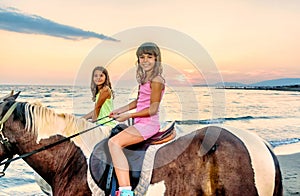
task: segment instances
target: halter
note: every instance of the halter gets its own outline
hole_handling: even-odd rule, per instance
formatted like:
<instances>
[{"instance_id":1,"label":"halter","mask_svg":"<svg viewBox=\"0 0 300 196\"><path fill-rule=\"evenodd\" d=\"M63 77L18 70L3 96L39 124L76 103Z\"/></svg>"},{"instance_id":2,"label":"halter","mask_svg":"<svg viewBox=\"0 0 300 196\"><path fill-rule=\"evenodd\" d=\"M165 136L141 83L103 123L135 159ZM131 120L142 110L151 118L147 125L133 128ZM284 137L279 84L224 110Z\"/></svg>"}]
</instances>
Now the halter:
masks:
<instances>
[{"instance_id":1,"label":"halter","mask_svg":"<svg viewBox=\"0 0 300 196\"><path fill-rule=\"evenodd\" d=\"M3 126L4 124L8 119L11 115L15 109L17 105L17 102L15 102L9 109L0 121L0 141L9 152L11 152L12 148L12 147L11 143L10 143L8 138L4 136L3 131ZM10 162L9 162L7 163L6 163L2 172L0 172L0 177L2 177L6 174L4 173L8 166L9 166ZM13 157L12 153L9 153L9 157L7 158L11 159Z\"/></svg>"}]
</instances>

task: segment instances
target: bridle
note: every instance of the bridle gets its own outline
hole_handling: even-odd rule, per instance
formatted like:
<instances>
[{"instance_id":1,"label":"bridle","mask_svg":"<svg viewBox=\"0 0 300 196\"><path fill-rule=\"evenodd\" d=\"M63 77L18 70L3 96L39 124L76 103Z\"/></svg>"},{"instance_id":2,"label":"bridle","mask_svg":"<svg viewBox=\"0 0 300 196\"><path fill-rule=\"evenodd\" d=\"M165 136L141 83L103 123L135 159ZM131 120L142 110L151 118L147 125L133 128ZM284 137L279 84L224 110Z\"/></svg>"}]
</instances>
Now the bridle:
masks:
<instances>
[{"instance_id":1,"label":"bridle","mask_svg":"<svg viewBox=\"0 0 300 196\"><path fill-rule=\"evenodd\" d=\"M3 129L4 124L9 118L12 114L17 106L17 102L15 102L8 110L1 120L0 121L0 142L9 153L8 159L11 159L13 157L12 148L12 144L10 143L8 138L4 136ZM3 171L1 172L0 173L0 177L2 177L6 174L4 173L8 166L9 166L10 162L7 162L4 167Z\"/></svg>"}]
</instances>

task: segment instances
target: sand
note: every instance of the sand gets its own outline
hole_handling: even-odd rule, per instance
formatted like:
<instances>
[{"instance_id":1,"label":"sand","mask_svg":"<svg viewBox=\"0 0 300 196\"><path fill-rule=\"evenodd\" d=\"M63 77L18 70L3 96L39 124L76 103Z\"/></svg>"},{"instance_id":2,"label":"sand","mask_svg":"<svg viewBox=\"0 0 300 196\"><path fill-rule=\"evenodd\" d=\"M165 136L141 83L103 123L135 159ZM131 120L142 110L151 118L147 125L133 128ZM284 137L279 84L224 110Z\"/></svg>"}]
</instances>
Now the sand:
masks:
<instances>
[{"instance_id":1,"label":"sand","mask_svg":"<svg viewBox=\"0 0 300 196\"><path fill-rule=\"evenodd\" d=\"M274 149L274 151L278 158L280 165L282 175L284 194L284 196L296 195L300 195L300 151L299 153L300 147L300 143L279 147Z\"/></svg>"},{"instance_id":2,"label":"sand","mask_svg":"<svg viewBox=\"0 0 300 196\"><path fill-rule=\"evenodd\" d=\"M294 195L300 195L300 153L294 153L296 154L283 155L279 155L277 156L280 163L281 170L283 183L284 193L285 196Z\"/></svg>"}]
</instances>

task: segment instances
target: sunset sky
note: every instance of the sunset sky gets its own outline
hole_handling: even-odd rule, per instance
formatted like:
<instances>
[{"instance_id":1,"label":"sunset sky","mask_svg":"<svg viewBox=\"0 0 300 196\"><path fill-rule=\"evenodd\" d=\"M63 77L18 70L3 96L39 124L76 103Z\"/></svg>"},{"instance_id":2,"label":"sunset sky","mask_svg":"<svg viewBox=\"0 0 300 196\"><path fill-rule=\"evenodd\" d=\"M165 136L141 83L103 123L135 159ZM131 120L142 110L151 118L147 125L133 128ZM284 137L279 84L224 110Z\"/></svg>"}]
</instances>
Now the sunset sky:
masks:
<instances>
[{"instance_id":1,"label":"sunset sky","mask_svg":"<svg viewBox=\"0 0 300 196\"><path fill-rule=\"evenodd\" d=\"M125 1L81 0L64 1L60 0L26 0L22 1L12 0L1 0L0 5L0 63L1 71L0 84L64 84L72 85L77 78L83 63L89 54L102 42L117 42L113 41L103 41L103 38L113 38L121 32L144 26L153 26L173 29L189 36L201 45L207 52L214 62L224 81L233 82L251 83L265 80L281 78L294 78L300 76L300 1L296 0L281 1L273 0L251 0L245 1L239 0L213 1L191 0L187 1L179 0L160 0L145 1L129 0ZM187 59L175 60L181 57L169 51L165 51L164 60L180 71L168 75L177 74L176 78L180 81L180 74L196 83L197 82ZM111 61L122 65L128 70L134 69L134 48L127 50ZM119 73L120 69L112 68L113 80ZM143 40L142 34L139 40Z\"/></svg>"}]
</instances>

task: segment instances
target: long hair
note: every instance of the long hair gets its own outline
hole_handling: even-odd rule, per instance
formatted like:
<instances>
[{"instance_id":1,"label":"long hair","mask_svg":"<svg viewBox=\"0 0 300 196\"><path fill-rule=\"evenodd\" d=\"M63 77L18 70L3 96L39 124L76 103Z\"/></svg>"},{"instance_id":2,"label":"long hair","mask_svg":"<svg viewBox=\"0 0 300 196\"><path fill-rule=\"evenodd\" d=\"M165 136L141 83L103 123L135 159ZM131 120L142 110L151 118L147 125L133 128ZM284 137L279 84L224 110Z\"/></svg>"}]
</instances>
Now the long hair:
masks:
<instances>
[{"instance_id":1,"label":"long hair","mask_svg":"<svg viewBox=\"0 0 300 196\"><path fill-rule=\"evenodd\" d=\"M101 71L106 77L105 81L101 87L100 88L101 90L104 86L108 86L110 88L112 95L113 98L113 92L109 76L107 69L101 66L98 66L94 68L92 73L91 80L91 86L90 86L92 94L92 99L95 103L96 97L97 93L98 95L99 90L93 79L94 75L96 70Z\"/></svg>"},{"instance_id":2,"label":"long hair","mask_svg":"<svg viewBox=\"0 0 300 196\"><path fill-rule=\"evenodd\" d=\"M152 73L150 77L150 81L151 80L155 77L162 74L163 70L161 62L161 53L159 48L155 43L149 42L145 42L147 43L144 43L137 49L136 54L138 60L137 63L136 79L139 84L143 84L147 82L146 79L146 74L145 72L140 65L139 58L142 54L147 54L156 56L155 57L155 65Z\"/></svg>"}]
</instances>

